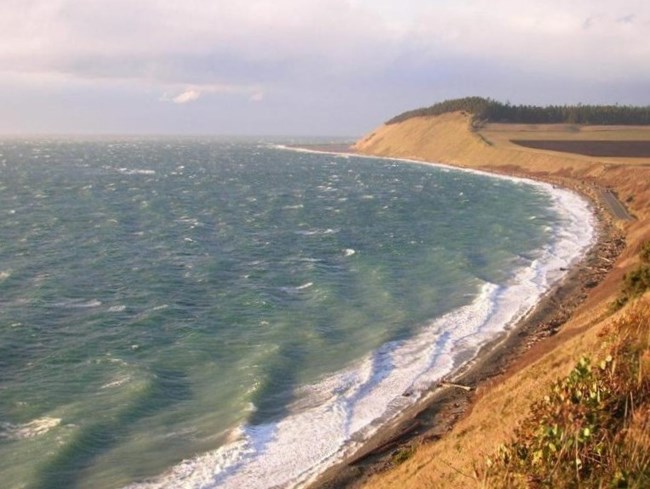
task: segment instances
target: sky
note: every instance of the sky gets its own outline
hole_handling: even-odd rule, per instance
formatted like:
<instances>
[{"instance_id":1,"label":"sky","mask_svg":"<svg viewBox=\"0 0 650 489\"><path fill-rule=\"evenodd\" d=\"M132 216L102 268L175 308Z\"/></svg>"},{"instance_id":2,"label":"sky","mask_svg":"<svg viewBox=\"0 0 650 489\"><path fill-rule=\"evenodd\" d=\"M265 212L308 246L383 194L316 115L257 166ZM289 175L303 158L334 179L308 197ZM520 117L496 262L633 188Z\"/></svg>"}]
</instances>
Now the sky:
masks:
<instances>
[{"instance_id":1,"label":"sky","mask_svg":"<svg viewBox=\"0 0 650 489\"><path fill-rule=\"evenodd\" d=\"M0 0L0 134L179 134L360 136L398 113L451 98L476 95L525 104L608 103L650 105L650 2L644 0L217 0Z\"/></svg>"}]
</instances>

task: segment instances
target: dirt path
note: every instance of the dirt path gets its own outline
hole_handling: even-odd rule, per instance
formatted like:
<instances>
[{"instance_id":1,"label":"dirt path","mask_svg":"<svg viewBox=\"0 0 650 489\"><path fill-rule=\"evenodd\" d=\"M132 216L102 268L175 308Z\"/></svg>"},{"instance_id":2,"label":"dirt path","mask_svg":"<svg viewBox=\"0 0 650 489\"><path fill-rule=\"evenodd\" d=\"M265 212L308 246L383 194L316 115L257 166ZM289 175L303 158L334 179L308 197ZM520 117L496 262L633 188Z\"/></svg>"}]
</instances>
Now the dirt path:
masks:
<instances>
[{"instance_id":1,"label":"dirt path","mask_svg":"<svg viewBox=\"0 0 650 489\"><path fill-rule=\"evenodd\" d=\"M607 207L611 214L617 219L625 221L633 221L634 217L630 215L625 207L611 190L607 189L599 188L598 192L603 202Z\"/></svg>"}]
</instances>

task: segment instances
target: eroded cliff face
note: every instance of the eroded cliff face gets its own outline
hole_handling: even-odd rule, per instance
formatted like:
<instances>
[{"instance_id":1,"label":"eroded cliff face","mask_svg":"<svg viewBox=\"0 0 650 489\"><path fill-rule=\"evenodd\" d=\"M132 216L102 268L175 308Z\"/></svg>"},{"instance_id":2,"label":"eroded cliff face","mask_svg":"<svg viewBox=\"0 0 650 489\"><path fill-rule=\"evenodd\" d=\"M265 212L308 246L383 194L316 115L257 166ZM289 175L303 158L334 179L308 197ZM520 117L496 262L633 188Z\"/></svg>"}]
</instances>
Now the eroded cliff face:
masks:
<instances>
[{"instance_id":1,"label":"eroded cliff face","mask_svg":"<svg viewBox=\"0 0 650 489\"><path fill-rule=\"evenodd\" d=\"M459 112L439 116L413 118L397 124L384 125L356 143L355 148L359 153L396 157L421 159L446 163L466 164L477 163L481 154L491 152L491 147L475 133L470 131L470 117Z\"/></svg>"}]
</instances>

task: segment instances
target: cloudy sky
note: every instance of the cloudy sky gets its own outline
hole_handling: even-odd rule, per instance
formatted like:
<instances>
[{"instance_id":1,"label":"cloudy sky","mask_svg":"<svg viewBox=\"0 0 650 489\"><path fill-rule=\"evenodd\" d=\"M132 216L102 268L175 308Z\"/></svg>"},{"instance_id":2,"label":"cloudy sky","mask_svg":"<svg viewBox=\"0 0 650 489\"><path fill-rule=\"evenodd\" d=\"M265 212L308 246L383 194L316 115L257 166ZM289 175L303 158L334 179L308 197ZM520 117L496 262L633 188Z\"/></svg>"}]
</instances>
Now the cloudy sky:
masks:
<instances>
[{"instance_id":1,"label":"cloudy sky","mask_svg":"<svg viewBox=\"0 0 650 489\"><path fill-rule=\"evenodd\" d=\"M249 0L0 0L0 133L174 133L266 135L361 135L395 114L451 97L482 95L516 103L593 103L650 104L650 3L646 0Z\"/></svg>"}]
</instances>

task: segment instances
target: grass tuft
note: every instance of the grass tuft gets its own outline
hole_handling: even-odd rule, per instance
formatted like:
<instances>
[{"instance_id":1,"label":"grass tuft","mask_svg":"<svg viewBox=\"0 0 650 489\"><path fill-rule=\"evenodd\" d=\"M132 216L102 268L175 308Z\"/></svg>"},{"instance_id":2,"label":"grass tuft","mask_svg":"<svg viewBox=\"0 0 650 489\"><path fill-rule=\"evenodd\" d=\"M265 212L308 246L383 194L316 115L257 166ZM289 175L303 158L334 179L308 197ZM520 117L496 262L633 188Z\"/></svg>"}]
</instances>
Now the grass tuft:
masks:
<instances>
[{"instance_id":1,"label":"grass tuft","mask_svg":"<svg viewBox=\"0 0 650 489\"><path fill-rule=\"evenodd\" d=\"M650 264L650 241L646 241L642 246L639 255L641 259L642 263L649 264Z\"/></svg>"},{"instance_id":2,"label":"grass tuft","mask_svg":"<svg viewBox=\"0 0 650 489\"><path fill-rule=\"evenodd\" d=\"M639 254L641 262L636 268L624 275L622 287L619 295L612 305L612 310L617 310L621 308L632 299L640 296L650 289L650 241L644 243Z\"/></svg>"},{"instance_id":3,"label":"grass tuft","mask_svg":"<svg viewBox=\"0 0 650 489\"><path fill-rule=\"evenodd\" d=\"M416 447L409 445L410 446L399 447L391 456L391 460L394 465L399 465L403 463L409 459L414 455L416 451Z\"/></svg>"}]
</instances>

